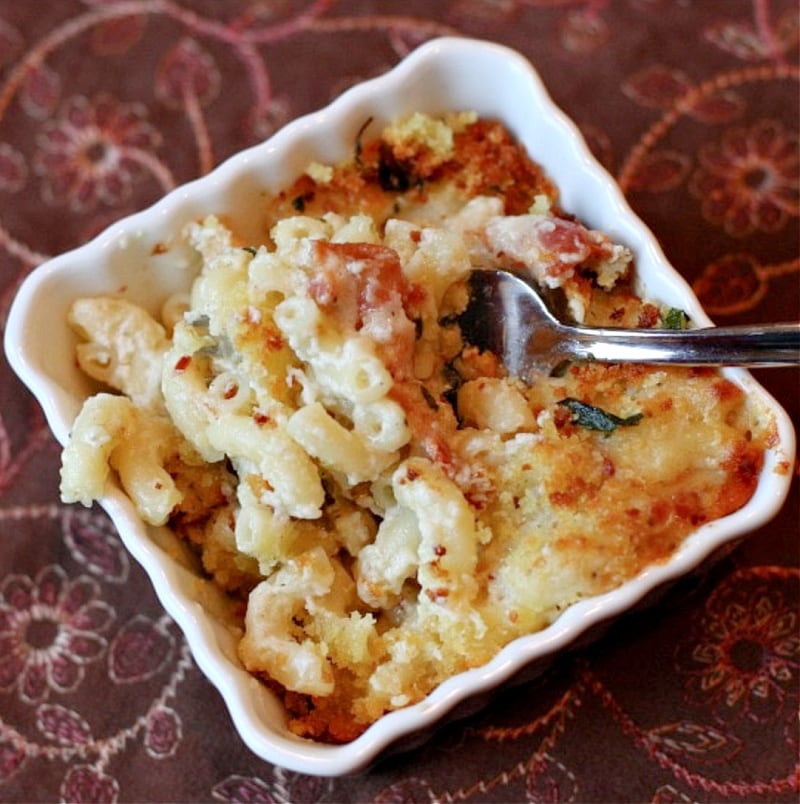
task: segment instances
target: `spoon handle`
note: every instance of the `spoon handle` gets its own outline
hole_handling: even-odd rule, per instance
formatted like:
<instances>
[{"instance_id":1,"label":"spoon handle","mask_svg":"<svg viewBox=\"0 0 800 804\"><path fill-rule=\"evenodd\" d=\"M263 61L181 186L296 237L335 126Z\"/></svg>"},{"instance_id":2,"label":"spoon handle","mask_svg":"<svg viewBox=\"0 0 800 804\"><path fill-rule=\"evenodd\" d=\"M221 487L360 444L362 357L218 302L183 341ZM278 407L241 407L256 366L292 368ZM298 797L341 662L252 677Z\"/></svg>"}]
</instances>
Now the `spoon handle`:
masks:
<instances>
[{"instance_id":1,"label":"spoon handle","mask_svg":"<svg viewBox=\"0 0 800 804\"><path fill-rule=\"evenodd\" d=\"M800 324L786 324L713 327L690 330L647 330L570 327L570 357L607 362L643 362L694 365L738 365L755 367L788 364L800 365Z\"/></svg>"}]
</instances>

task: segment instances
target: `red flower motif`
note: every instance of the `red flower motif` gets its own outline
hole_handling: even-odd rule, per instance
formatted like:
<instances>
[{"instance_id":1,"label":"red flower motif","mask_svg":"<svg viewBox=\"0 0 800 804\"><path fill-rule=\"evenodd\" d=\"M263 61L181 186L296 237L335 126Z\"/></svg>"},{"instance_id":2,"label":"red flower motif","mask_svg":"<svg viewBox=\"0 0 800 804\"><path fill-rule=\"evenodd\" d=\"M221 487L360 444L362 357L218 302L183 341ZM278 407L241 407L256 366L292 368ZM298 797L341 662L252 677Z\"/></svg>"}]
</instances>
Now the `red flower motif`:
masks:
<instances>
[{"instance_id":1,"label":"red flower motif","mask_svg":"<svg viewBox=\"0 0 800 804\"><path fill-rule=\"evenodd\" d=\"M268 785L258 778L235 775L228 777L213 788L213 795L215 799L230 802L236 801L250 804L276 804L276 800L271 795Z\"/></svg>"},{"instance_id":2,"label":"red flower motif","mask_svg":"<svg viewBox=\"0 0 800 804\"><path fill-rule=\"evenodd\" d=\"M5 782L13 777L16 772L23 766L27 758L27 755L24 747L6 738L0 738L0 783Z\"/></svg>"},{"instance_id":3,"label":"red flower motif","mask_svg":"<svg viewBox=\"0 0 800 804\"><path fill-rule=\"evenodd\" d=\"M8 691L16 688L20 699L28 703L39 703L47 698L51 690L61 693L75 690L84 677L85 665L98 659L106 647L106 640L100 635L108 626L113 618L113 610L103 602L95 600L98 592L96 584L84 575L71 581L59 566L48 566L33 579L22 575L9 575L0 585L0 689Z\"/></svg>"},{"instance_id":4,"label":"red flower motif","mask_svg":"<svg viewBox=\"0 0 800 804\"><path fill-rule=\"evenodd\" d=\"M558 37L561 45L566 52L582 55L596 53L608 42L611 32L605 20L593 10L581 10L567 12L560 24Z\"/></svg>"},{"instance_id":5,"label":"red flower motif","mask_svg":"<svg viewBox=\"0 0 800 804\"><path fill-rule=\"evenodd\" d=\"M149 756L157 759L161 759L173 756L177 750L182 739L182 722L178 714L171 707L159 706L150 711L147 716L145 738L145 748Z\"/></svg>"},{"instance_id":6,"label":"red flower motif","mask_svg":"<svg viewBox=\"0 0 800 804\"><path fill-rule=\"evenodd\" d=\"M706 266L701 275L693 282L693 288L705 310L711 314L722 314L729 315L756 307L767 291L767 285L763 278L763 269L759 262L751 255L745 253L725 254Z\"/></svg>"},{"instance_id":7,"label":"red flower motif","mask_svg":"<svg viewBox=\"0 0 800 804\"><path fill-rule=\"evenodd\" d=\"M773 720L783 707L787 696L797 695L800 660L800 643L797 605L786 601L779 587L765 584L758 569L736 572L709 598L696 640L679 647L676 656L677 669L686 675L686 687L688 694L706 705L710 703L721 720L736 717L746 717L756 722Z\"/></svg>"},{"instance_id":8,"label":"red flower motif","mask_svg":"<svg viewBox=\"0 0 800 804\"><path fill-rule=\"evenodd\" d=\"M800 158L798 154L798 136L776 121L761 121L749 129L737 128L728 130L719 141L703 147L698 156L699 165L690 182L690 190L701 202L702 215L712 223L721 226L733 237L742 237L757 231L774 232L782 228L789 216L800 216Z\"/></svg>"},{"instance_id":9,"label":"red flower motif","mask_svg":"<svg viewBox=\"0 0 800 804\"><path fill-rule=\"evenodd\" d=\"M167 630L164 622L155 622L144 615L136 615L119 629L110 646L108 660L108 671L110 679L118 684L138 683L153 677L171 660L174 652L174 640Z\"/></svg>"},{"instance_id":10,"label":"red flower motif","mask_svg":"<svg viewBox=\"0 0 800 804\"><path fill-rule=\"evenodd\" d=\"M177 43L167 54L162 61L156 77L156 95L167 107L182 109L190 98L194 98L202 106L208 105L218 96L221 84L221 76L212 56L191 38L185 38Z\"/></svg>"},{"instance_id":11,"label":"red flower motif","mask_svg":"<svg viewBox=\"0 0 800 804\"><path fill-rule=\"evenodd\" d=\"M66 509L62 519L62 529L64 540L75 560L84 566L94 576L116 584L122 584L127 580L129 571L129 560L116 531L107 518L92 511L75 511Z\"/></svg>"},{"instance_id":12,"label":"red flower motif","mask_svg":"<svg viewBox=\"0 0 800 804\"><path fill-rule=\"evenodd\" d=\"M331 782L327 779L291 772L276 766L273 770L272 779L268 782L256 777L237 775L229 776L221 782L214 786L212 793L214 800L229 802L238 802L242 804L275 804L286 801L316 802L330 800ZM379 796L375 801L384 801ZM429 795L425 800L431 800Z\"/></svg>"},{"instance_id":13,"label":"red flower motif","mask_svg":"<svg viewBox=\"0 0 800 804\"><path fill-rule=\"evenodd\" d=\"M25 163L24 158L20 152L8 144L0 142L0 190L15 193L24 187L27 177L27 167Z\"/></svg>"},{"instance_id":14,"label":"red flower motif","mask_svg":"<svg viewBox=\"0 0 800 804\"><path fill-rule=\"evenodd\" d=\"M139 104L122 104L107 94L99 94L91 100L81 96L74 97L65 104L58 118L45 124L38 139L38 151L34 160L34 168L43 179L43 197L50 204L66 203L74 212L93 209L98 203L115 204L126 199L130 194L134 178L161 143L160 133L145 120L145 108Z\"/></svg>"},{"instance_id":15,"label":"red flower motif","mask_svg":"<svg viewBox=\"0 0 800 804\"><path fill-rule=\"evenodd\" d=\"M88 744L92 738L90 726L81 715L77 712L57 704L43 704L37 708L36 721L39 731L49 739L60 745L72 747Z\"/></svg>"},{"instance_id":16,"label":"red flower motif","mask_svg":"<svg viewBox=\"0 0 800 804\"><path fill-rule=\"evenodd\" d=\"M82 804L86 802L114 802L118 801L119 787L117 780L94 767L87 765L79 765L69 769L63 780L60 791L62 800Z\"/></svg>"}]
</instances>

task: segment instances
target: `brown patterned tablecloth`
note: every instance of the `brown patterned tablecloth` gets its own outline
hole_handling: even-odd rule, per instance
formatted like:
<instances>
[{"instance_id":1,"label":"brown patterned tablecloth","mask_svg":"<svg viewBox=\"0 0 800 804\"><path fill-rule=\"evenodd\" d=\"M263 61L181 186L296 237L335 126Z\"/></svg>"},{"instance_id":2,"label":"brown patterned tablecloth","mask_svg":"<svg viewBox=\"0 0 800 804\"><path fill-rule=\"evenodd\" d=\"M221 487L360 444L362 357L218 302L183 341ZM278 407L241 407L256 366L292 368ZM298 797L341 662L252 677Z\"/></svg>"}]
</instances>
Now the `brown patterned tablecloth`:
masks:
<instances>
[{"instance_id":1,"label":"brown patterned tablecloth","mask_svg":"<svg viewBox=\"0 0 800 804\"><path fill-rule=\"evenodd\" d=\"M800 318L798 103L798 8L796 0L403 0L0 0L0 328L20 280L47 257L82 243L116 219L150 204L175 185L207 172L228 155L271 134L285 122L326 103L350 84L385 71L427 38L459 33L513 45L535 64L556 101L570 114L718 323L765 322ZM390 759L361 775L342 779L308 778L262 762L240 742L219 695L195 666L179 631L160 607L142 571L126 554L104 513L59 504L57 448L34 401L0 357L0 801L226 801L313 802L362 801L796 802L800 791L798 716L800 637L797 471L792 494L780 515L701 578L680 583L656 609L622 618L598 644L562 659L538 681L500 694L482 713L439 730L425 747ZM798 371L774 368L758 377L798 421Z\"/></svg>"}]
</instances>

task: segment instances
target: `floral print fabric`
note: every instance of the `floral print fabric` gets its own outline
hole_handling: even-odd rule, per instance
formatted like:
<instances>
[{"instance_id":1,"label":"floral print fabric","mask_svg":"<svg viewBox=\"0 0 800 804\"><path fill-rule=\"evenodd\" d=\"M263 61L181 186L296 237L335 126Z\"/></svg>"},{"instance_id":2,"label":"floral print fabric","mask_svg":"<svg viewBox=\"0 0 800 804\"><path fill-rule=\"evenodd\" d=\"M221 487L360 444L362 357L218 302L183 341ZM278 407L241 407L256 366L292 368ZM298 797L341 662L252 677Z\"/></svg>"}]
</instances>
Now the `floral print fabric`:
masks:
<instances>
[{"instance_id":1,"label":"floral print fabric","mask_svg":"<svg viewBox=\"0 0 800 804\"><path fill-rule=\"evenodd\" d=\"M387 0L65 0L59 3L0 1L0 329L20 281L45 258L83 242L123 215L134 211L364 79L381 73L426 39L447 33L492 39L518 49L536 65L555 100L568 112L718 324L794 320L800 316L800 203L798 21L797 4L788 0L745 0L689 4L675 0ZM679 584L653 609L625 617L598 641L556 661L536 681L498 694L478 715L440 728L423 748L389 758L360 777L333 780L302 776L261 762L242 745L217 694L197 669L180 635L103 514L57 503L58 451L38 409L0 357L0 798L5 801L258 801L262 802L563 801L797 801L798 789L798 698L800 657L797 482L781 514L712 568ZM759 377L798 420L797 374L777 369Z\"/></svg>"}]
</instances>

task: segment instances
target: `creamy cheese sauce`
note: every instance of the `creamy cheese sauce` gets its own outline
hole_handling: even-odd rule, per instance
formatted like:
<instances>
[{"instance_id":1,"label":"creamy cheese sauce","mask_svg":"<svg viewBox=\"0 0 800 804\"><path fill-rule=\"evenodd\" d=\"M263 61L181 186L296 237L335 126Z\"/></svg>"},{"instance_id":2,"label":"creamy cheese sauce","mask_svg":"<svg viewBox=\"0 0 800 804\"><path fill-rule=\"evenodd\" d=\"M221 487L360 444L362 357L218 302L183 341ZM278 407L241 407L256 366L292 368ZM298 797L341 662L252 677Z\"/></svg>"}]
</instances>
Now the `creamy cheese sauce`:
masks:
<instances>
[{"instance_id":1,"label":"creamy cheese sauce","mask_svg":"<svg viewBox=\"0 0 800 804\"><path fill-rule=\"evenodd\" d=\"M280 692L295 733L324 741L350 741L386 712L420 700L447 677L489 661L510 640L545 627L573 602L615 588L650 564L665 560L696 527L739 509L752 495L775 424L738 387L714 370L575 363L526 385L505 374L496 357L464 342L456 318L464 297L452 288L474 268L499 266L527 272L543 285L562 288L577 322L663 327L669 310L634 293L635 268L629 250L560 210L557 190L500 124L461 113L438 121L418 114L354 145L354 159L338 165L313 164L294 185L265 203L269 225L261 243L239 242L234 228L211 216L185 233L202 266L182 315L166 328L137 308L106 300L82 300L73 310L73 324L84 341L77 354L83 369L121 394L101 394L86 403L63 456L62 495L67 501L91 502L113 470L148 522L169 524L196 547L211 578L247 603L240 657L248 669ZM148 423L151 445L141 444L141 422Z\"/></svg>"}]
</instances>

